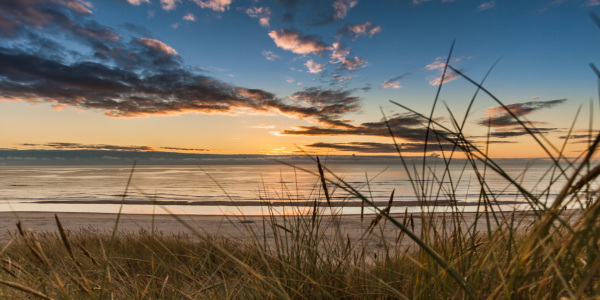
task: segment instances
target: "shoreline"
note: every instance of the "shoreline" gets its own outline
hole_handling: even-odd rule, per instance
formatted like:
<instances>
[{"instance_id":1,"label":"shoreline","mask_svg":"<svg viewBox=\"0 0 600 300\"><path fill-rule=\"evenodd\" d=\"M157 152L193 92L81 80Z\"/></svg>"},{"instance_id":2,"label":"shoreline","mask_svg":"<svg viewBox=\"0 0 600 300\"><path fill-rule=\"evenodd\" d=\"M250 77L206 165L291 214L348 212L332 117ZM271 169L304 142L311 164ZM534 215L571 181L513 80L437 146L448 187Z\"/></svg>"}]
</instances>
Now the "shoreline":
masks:
<instances>
[{"instance_id":1,"label":"shoreline","mask_svg":"<svg viewBox=\"0 0 600 300\"><path fill-rule=\"evenodd\" d=\"M10 240L17 232L16 224L20 221L23 227L36 233L54 233L59 232L54 215L58 216L64 229L73 233L83 233L87 230L103 233L109 233L113 230L118 214L113 213L73 212L62 213L46 212L0 212L0 241ZM274 222L280 225L289 224L291 216L251 215L247 216L233 215L178 215L178 217L203 235L220 236L238 241L265 240L272 240L274 236L273 229L269 222ZM194 238L194 234L170 214L121 214L118 229L119 233L132 234L143 232L154 232L164 234L186 234ZM338 220L343 236L361 243L368 243L375 247L383 239L395 241L400 231L389 222L380 221L381 230L374 230L374 236L368 241L362 241L363 234L370 225L375 216L365 214L362 219L360 214L341 215ZM452 226L453 218L449 218L453 213L440 212L425 216L430 217L440 226ZM336 233L331 216L321 216L323 234L335 239ZM417 233L421 228L422 218L421 213L407 213L408 218L412 220L411 229ZM530 211L516 211L516 220L528 225L533 219L534 214ZM476 212L465 212L462 217L471 225L475 220ZM477 227L487 228L485 217L479 217ZM405 213L394 213L390 215L401 221L404 220Z\"/></svg>"}]
</instances>

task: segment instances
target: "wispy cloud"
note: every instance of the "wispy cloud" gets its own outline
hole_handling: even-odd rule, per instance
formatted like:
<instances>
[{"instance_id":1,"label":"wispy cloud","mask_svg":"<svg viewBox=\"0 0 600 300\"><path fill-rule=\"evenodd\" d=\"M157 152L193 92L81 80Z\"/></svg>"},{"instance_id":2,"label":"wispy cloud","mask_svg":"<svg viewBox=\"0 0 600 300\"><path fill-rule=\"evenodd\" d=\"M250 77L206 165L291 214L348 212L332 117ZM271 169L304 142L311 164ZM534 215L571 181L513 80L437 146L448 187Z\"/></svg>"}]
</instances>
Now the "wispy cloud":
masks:
<instances>
[{"instance_id":1,"label":"wispy cloud","mask_svg":"<svg viewBox=\"0 0 600 300\"><path fill-rule=\"evenodd\" d=\"M280 57L272 52L272 51L264 50L261 52L264 57L268 60L273 61L279 58Z\"/></svg>"},{"instance_id":2,"label":"wispy cloud","mask_svg":"<svg viewBox=\"0 0 600 300\"><path fill-rule=\"evenodd\" d=\"M347 14L349 10L358 4L358 0L337 0L333 3L333 7L335 11L333 18L335 20L340 20L346 17Z\"/></svg>"},{"instance_id":3,"label":"wispy cloud","mask_svg":"<svg viewBox=\"0 0 600 300\"><path fill-rule=\"evenodd\" d=\"M586 6L592 7L590 6L596 6L600 5L600 0L588 0L586 4Z\"/></svg>"},{"instance_id":4,"label":"wispy cloud","mask_svg":"<svg viewBox=\"0 0 600 300\"><path fill-rule=\"evenodd\" d=\"M183 16L183 20L188 21L194 21L196 20L195 16L191 13L189 13Z\"/></svg>"},{"instance_id":5,"label":"wispy cloud","mask_svg":"<svg viewBox=\"0 0 600 300\"><path fill-rule=\"evenodd\" d=\"M302 126L292 129L282 130L277 133L280 135L293 135L316 136L368 136L389 137L389 131L386 121L382 120L377 122L368 122L357 125L353 125L348 121L342 121L325 126ZM420 117L410 114L399 114L387 120L396 137L403 142L423 142L426 135L426 129L421 122ZM430 140L435 140L435 135L433 131L430 131Z\"/></svg>"},{"instance_id":6,"label":"wispy cloud","mask_svg":"<svg viewBox=\"0 0 600 300\"><path fill-rule=\"evenodd\" d=\"M317 142L315 143L306 145L307 147L324 149L328 149L347 152L362 153L379 153L384 154L397 153L397 149L395 144L389 143L367 142L334 143ZM400 143L398 145L401 151L407 153L409 152L414 153L423 153L424 143ZM433 143L429 143L427 151L429 152L442 151L448 151L452 150L453 146L452 144L443 144L441 145Z\"/></svg>"},{"instance_id":7,"label":"wispy cloud","mask_svg":"<svg viewBox=\"0 0 600 300\"><path fill-rule=\"evenodd\" d=\"M339 82L343 82L351 79L357 76L358 75L350 75L342 76L336 72L334 72L330 75L332 76L332 80Z\"/></svg>"},{"instance_id":8,"label":"wispy cloud","mask_svg":"<svg viewBox=\"0 0 600 300\"><path fill-rule=\"evenodd\" d=\"M135 5L140 5L140 4L145 2L146 3L150 3L150 0L127 0L130 4Z\"/></svg>"},{"instance_id":9,"label":"wispy cloud","mask_svg":"<svg viewBox=\"0 0 600 300\"><path fill-rule=\"evenodd\" d=\"M259 19L259 24L264 27L269 27L270 25L270 17L272 12L271 11L269 7L254 7L246 9L246 12L250 17Z\"/></svg>"},{"instance_id":10,"label":"wispy cloud","mask_svg":"<svg viewBox=\"0 0 600 300\"><path fill-rule=\"evenodd\" d=\"M316 62L312 59L309 59L305 64L305 65L308 69L309 73L316 74L320 73L324 70L324 66L323 65Z\"/></svg>"},{"instance_id":11,"label":"wispy cloud","mask_svg":"<svg viewBox=\"0 0 600 300\"><path fill-rule=\"evenodd\" d=\"M350 55L350 50L346 47L340 43L339 42L337 43L333 43L331 59L330 63L333 64L339 63L344 61L343 60L349 55Z\"/></svg>"},{"instance_id":12,"label":"wispy cloud","mask_svg":"<svg viewBox=\"0 0 600 300\"><path fill-rule=\"evenodd\" d=\"M299 33L291 30L281 29L271 31L268 35L272 38L277 46L285 50L287 50L297 54L317 54L327 50L333 49L315 36L303 36Z\"/></svg>"},{"instance_id":13,"label":"wispy cloud","mask_svg":"<svg viewBox=\"0 0 600 300\"><path fill-rule=\"evenodd\" d=\"M340 69L345 69L349 71L355 71L362 67L366 66L368 63L367 61L363 59L358 57L353 57L355 58L343 58L342 60L342 64L337 68Z\"/></svg>"},{"instance_id":14,"label":"wispy cloud","mask_svg":"<svg viewBox=\"0 0 600 300\"><path fill-rule=\"evenodd\" d=\"M401 83L400 85L400 80L410 74L408 73L406 73L399 76L397 76L388 80L384 82L380 85L383 88L388 88L397 89L402 88Z\"/></svg>"},{"instance_id":15,"label":"wispy cloud","mask_svg":"<svg viewBox=\"0 0 600 300\"><path fill-rule=\"evenodd\" d=\"M181 3L181 0L160 0L161 5L162 9L167 11L176 9L175 8L177 3Z\"/></svg>"},{"instance_id":16,"label":"wispy cloud","mask_svg":"<svg viewBox=\"0 0 600 300\"><path fill-rule=\"evenodd\" d=\"M72 150L96 150L119 151L159 151L163 150L172 151L186 151L203 152L210 151L206 149L194 148L168 147L135 146L112 145L108 144L84 144L80 143L60 142L50 142L52 143L38 144L30 144L32 143L21 144L21 146L36 148L49 149Z\"/></svg>"},{"instance_id":17,"label":"wispy cloud","mask_svg":"<svg viewBox=\"0 0 600 300\"><path fill-rule=\"evenodd\" d=\"M372 37L374 35L381 32L381 26L374 26L371 21L367 21L362 23L351 25L346 26L342 28L338 31L338 36L350 36L356 39L362 36Z\"/></svg>"},{"instance_id":18,"label":"wispy cloud","mask_svg":"<svg viewBox=\"0 0 600 300\"><path fill-rule=\"evenodd\" d=\"M429 80L429 84L433 86L441 85L442 81L442 77L443 71L446 65L447 57L443 56L441 57L437 57L434 62L430 63L424 67L425 70L436 71L437 75ZM443 79L444 84L448 83L458 78L460 76L453 72L448 68L445 75ZM458 62L464 59L462 58L454 58L451 62Z\"/></svg>"},{"instance_id":19,"label":"wispy cloud","mask_svg":"<svg viewBox=\"0 0 600 300\"><path fill-rule=\"evenodd\" d=\"M495 1L489 1L491 2L486 2L479 5L476 10L478 11L478 12L487 10L492 9L495 5Z\"/></svg>"},{"instance_id":20,"label":"wispy cloud","mask_svg":"<svg viewBox=\"0 0 600 300\"><path fill-rule=\"evenodd\" d=\"M208 0L204 1L200 0L191 0L194 2L199 6L206 9L210 9L217 12L223 12L228 9L232 2L232 0Z\"/></svg>"},{"instance_id":21,"label":"wispy cloud","mask_svg":"<svg viewBox=\"0 0 600 300\"><path fill-rule=\"evenodd\" d=\"M483 118L478 120L478 124L486 126L497 127L504 127L519 126L519 124L501 105L487 109L486 112L488 118ZM558 100L540 101L532 101L521 103L516 103L505 105L514 115L521 117L542 109L551 108L564 103L567 99L556 99ZM529 122L531 124L544 124L539 122Z\"/></svg>"},{"instance_id":22,"label":"wispy cloud","mask_svg":"<svg viewBox=\"0 0 600 300\"><path fill-rule=\"evenodd\" d=\"M145 38L137 39L139 38L134 38L134 40L165 55L172 55L177 56L179 55L176 50L162 42L158 40L149 38Z\"/></svg>"}]
</instances>

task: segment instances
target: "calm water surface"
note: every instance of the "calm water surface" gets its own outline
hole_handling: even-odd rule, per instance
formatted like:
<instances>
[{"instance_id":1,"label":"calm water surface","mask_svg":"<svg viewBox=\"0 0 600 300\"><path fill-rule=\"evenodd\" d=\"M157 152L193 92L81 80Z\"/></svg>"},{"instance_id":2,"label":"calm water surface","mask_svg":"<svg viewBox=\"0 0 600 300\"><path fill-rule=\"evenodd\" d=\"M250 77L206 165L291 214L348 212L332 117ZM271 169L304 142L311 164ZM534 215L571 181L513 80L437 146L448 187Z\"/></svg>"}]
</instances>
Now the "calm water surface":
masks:
<instances>
[{"instance_id":1,"label":"calm water surface","mask_svg":"<svg viewBox=\"0 0 600 300\"><path fill-rule=\"evenodd\" d=\"M312 174L284 165L211 165L207 166L136 166L125 198L124 213L165 213L164 206L168 211L184 214L223 214L234 213L259 214L267 212L265 201L275 203L274 209L280 212L293 212L292 203L299 201L301 206L317 198L323 200L319 178ZM75 166L13 167L1 166L0 171L0 211L118 212L132 167L120 166ZM409 178L401 165L363 164L333 164L328 167L338 176L369 198L377 201L386 202L395 189L393 212L403 212L408 206L409 212L421 209L415 204L416 197ZM451 177L446 176L442 183L443 169L441 165L428 165L429 173L423 182L418 178L413 183L424 182L424 187L417 186L439 200L448 200L451 190L466 211L477 209L475 205L479 200L480 188L477 177L470 167L463 169L464 164L458 163L451 167ZM540 193L547 187L551 174L544 175L548 169L548 164L540 162L529 166L524 176L518 176L526 169L523 164L504 165L504 170L533 192ZM522 201L514 189L510 188L506 180L487 170L485 182L501 201ZM331 184L329 188L334 202L344 201L349 204L343 209L343 213L356 213L360 211L359 200ZM316 165L298 165L313 172L318 172ZM550 196L559 190L561 184L556 184L550 192ZM512 209L513 205L504 205L508 209ZM150 205L153 203L164 204L160 206ZM329 173L328 178L335 180ZM436 210L445 210L442 206Z\"/></svg>"}]
</instances>

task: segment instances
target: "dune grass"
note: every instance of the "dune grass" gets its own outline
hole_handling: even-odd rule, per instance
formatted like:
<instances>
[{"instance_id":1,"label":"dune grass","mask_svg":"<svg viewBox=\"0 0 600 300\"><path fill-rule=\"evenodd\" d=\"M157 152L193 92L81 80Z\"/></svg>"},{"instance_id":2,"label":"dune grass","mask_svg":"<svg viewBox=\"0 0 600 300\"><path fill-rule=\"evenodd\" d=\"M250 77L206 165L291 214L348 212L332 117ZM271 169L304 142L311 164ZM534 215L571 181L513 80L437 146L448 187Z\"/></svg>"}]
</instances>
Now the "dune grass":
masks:
<instances>
[{"instance_id":1,"label":"dune grass","mask_svg":"<svg viewBox=\"0 0 600 300\"><path fill-rule=\"evenodd\" d=\"M426 151L420 166L407 160L394 138L392 127L388 124L389 131L416 198L422 204L420 214L390 214L395 204L393 191L386 207L376 207L375 200L331 171L315 156L315 170L296 169L313 173L318 180L316 192L308 197L315 205L308 210L297 208L297 214L278 216L265 200L269 212L258 226L239 225L250 235L249 242L238 242L207 234L175 215L189 234L168 235L152 232L125 233L119 231L118 219L111 233L89 230L65 231L57 217L57 232L34 233L26 230L26 224L17 224L18 232L0 245L0 298L82 299L135 299L262 298L266 299L377 298L426 299L467 298L546 299L595 297L600 294L600 205L597 178L600 174L600 167L594 160L600 137L590 140L587 150L575 159L563 156L565 145L553 145L529 123L522 120L488 90L459 70L447 66L476 87L469 109L479 93L485 93L506 110L537 143L553 164L540 182L547 182L541 192L534 192L521 185L519 177L507 173L487 152L490 144L476 144L465 137L463 131L469 111L462 120L456 119L448 107L450 126L432 117L436 103L428 117L398 103L394 102L420 118L427 129L429 144L440 145L442 170L431 170ZM345 234L339 209L330 206L333 191L343 191L375 211L376 215L365 215L365 232L356 240ZM498 194L485 182L491 171L501 176L527 205L525 212L508 208L497 201ZM468 182L479 193L477 213L464 213L456 195L457 186L465 183L466 171L476 180ZM451 172L451 164L458 153L465 157L463 171L458 175ZM443 200L455 203L443 211L434 204ZM256 230L270 232L269 242L259 239ZM396 230L395 239L384 238L383 230ZM444 151L442 145L452 145L452 151ZM324 233L328 230L334 230L334 239ZM556 195L549 192L561 184ZM367 246L375 239L378 247Z\"/></svg>"}]
</instances>

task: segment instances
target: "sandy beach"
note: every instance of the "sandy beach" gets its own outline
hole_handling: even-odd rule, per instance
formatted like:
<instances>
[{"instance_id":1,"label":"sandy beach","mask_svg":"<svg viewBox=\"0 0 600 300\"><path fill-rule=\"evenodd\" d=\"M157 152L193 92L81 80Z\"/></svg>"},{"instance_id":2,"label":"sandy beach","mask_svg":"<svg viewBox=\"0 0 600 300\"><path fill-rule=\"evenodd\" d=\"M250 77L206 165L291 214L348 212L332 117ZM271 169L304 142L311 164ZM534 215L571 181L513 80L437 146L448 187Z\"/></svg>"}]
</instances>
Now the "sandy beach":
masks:
<instances>
[{"instance_id":1,"label":"sandy beach","mask_svg":"<svg viewBox=\"0 0 600 300\"><path fill-rule=\"evenodd\" d=\"M272 218L268 216L245 216L179 215L180 221L170 215L123 214L120 219L118 229L121 233L138 233L142 231L166 234L187 234L193 237L198 233L204 235L219 236L242 242L249 242L253 239L272 243L274 235L271 224L273 220L282 233L289 225L289 221L280 216ZM387 241L396 241L400 232L392 223L382 220L372 233L369 239L363 239L365 232L369 227L375 215L365 215L362 221L360 215L344 215L338 219L341 236L359 244L367 243L369 248L382 246L382 236ZM46 232L57 232L57 225L54 217L55 213L49 212L1 212L0 217L0 240L8 240L17 232L16 224L20 221L26 229L39 233ZM56 213L65 229L75 233L85 228L108 233L113 230L118 214L84 213ZM322 216L321 231L327 238L336 239L337 235L333 221L330 216ZM452 215L439 213L434 215L433 219L440 231L449 230L453 224ZM530 223L533 218L532 212L518 212L515 220L516 224L521 220L521 227ZM420 214L412 214L412 222L407 222L408 227L418 233L421 229L422 219ZM475 213L463 213L464 224L472 224L475 220ZM476 224L483 232L487 226L486 218L480 218ZM402 222L405 214L394 214L395 218ZM412 244L406 237L402 243L406 245ZM182 221L188 224L196 233L183 225ZM496 227L492 220L491 226Z\"/></svg>"}]
</instances>

